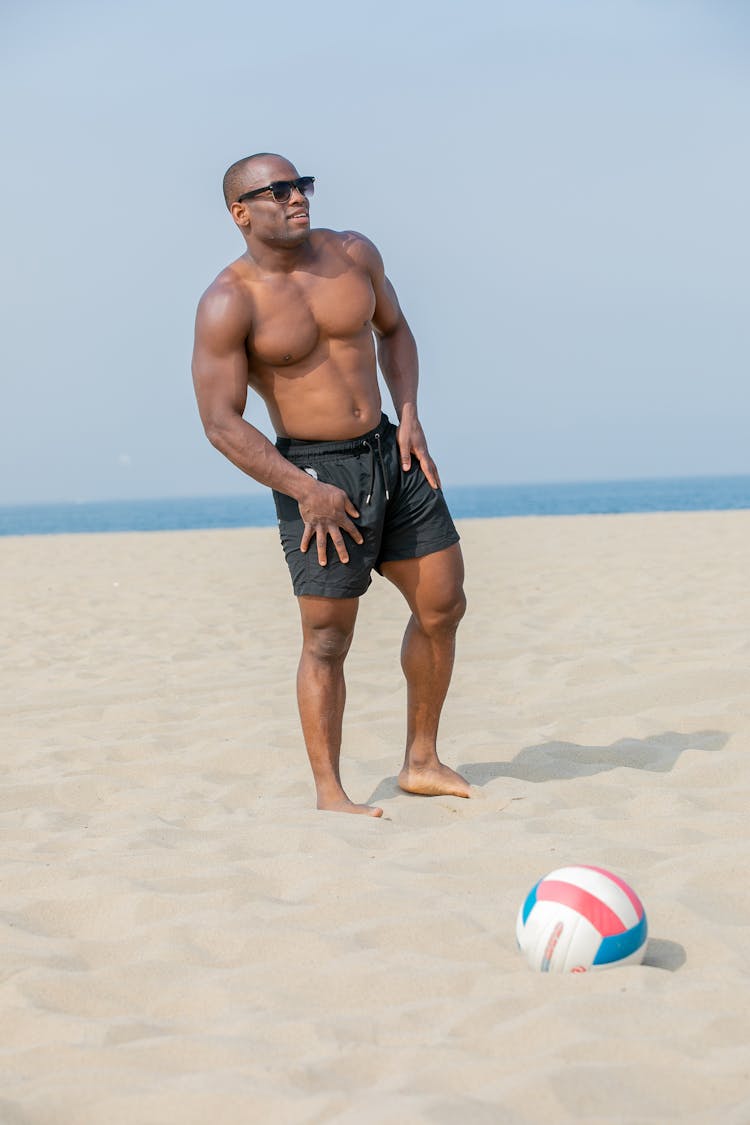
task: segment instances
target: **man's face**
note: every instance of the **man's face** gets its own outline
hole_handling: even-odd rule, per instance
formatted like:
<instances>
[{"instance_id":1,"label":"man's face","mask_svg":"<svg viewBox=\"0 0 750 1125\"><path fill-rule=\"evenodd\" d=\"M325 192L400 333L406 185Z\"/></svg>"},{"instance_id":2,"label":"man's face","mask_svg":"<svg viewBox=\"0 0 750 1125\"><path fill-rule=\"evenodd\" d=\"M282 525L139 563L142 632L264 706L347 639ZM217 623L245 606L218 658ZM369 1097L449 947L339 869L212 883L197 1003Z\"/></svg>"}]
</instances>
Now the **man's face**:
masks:
<instances>
[{"instance_id":1,"label":"man's face","mask_svg":"<svg viewBox=\"0 0 750 1125\"><path fill-rule=\"evenodd\" d=\"M267 245L288 248L292 248L304 242L310 234L309 200L295 188L285 203L276 202L271 192L264 193L233 207L232 212L239 227ZM299 174L294 165L279 156L258 158L247 167L239 194L265 187L272 182L297 179Z\"/></svg>"}]
</instances>

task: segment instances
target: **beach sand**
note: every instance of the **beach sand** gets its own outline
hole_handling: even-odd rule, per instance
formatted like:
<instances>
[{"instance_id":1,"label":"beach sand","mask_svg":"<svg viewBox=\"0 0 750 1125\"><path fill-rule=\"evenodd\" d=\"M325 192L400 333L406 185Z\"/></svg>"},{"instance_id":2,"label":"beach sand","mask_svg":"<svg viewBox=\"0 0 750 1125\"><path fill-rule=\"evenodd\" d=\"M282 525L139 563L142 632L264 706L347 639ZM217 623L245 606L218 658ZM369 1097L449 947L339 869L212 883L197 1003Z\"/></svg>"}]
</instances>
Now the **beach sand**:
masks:
<instances>
[{"instance_id":1,"label":"beach sand","mask_svg":"<svg viewBox=\"0 0 750 1125\"><path fill-rule=\"evenodd\" d=\"M441 732L442 757L473 782L474 799L411 797L394 784L402 758L405 694L397 656L406 615L397 593L378 577L363 600L349 668L343 776L351 798L382 804L383 820L317 812L293 698L300 625L275 529L0 539L3 599L0 903L0 1122L4 1125L215 1125L384 1122L486 1125L545 1122L750 1122L750 593L750 511L470 521L461 523L469 603ZM531 971L515 947L515 916L538 877L569 862L604 865L630 881L645 902L651 935L644 965L558 977Z\"/></svg>"}]
</instances>

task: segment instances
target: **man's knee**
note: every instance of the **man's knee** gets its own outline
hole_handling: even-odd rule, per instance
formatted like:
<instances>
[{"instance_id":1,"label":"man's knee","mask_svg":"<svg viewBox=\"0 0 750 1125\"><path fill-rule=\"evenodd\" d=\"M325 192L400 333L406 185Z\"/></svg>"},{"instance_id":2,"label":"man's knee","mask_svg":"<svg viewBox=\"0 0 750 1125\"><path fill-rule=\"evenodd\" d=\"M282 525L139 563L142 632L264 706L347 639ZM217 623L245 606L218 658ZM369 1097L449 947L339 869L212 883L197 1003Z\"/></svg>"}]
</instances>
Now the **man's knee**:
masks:
<instances>
[{"instance_id":1,"label":"man's knee","mask_svg":"<svg viewBox=\"0 0 750 1125\"><path fill-rule=\"evenodd\" d=\"M342 662L349 649L353 637L358 608L358 599L312 598L299 598L303 636L303 655L322 662Z\"/></svg>"},{"instance_id":2,"label":"man's knee","mask_svg":"<svg viewBox=\"0 0 750 1125\"><path fill-rule=\"evenodd\" d=\"M320 662L329 663L335 663L344 660L349 650L353 636L353 629L347 629L335 624L322 624L314 626L309 626L304 629L303 640L303 647L305 654Z\"/></svg>"},{"instance_id":3,"label":"man's knee","mask_svg":"<svg viewBox=\"0 0 750 1125\"><path fill-rule=\"evenodd\" d=\"M426 634L432 635L455 632L466 611L467 603L465 594L461 586L449 592L421 607L415 616L420 627Z\"/></svg>"}]
</instances>

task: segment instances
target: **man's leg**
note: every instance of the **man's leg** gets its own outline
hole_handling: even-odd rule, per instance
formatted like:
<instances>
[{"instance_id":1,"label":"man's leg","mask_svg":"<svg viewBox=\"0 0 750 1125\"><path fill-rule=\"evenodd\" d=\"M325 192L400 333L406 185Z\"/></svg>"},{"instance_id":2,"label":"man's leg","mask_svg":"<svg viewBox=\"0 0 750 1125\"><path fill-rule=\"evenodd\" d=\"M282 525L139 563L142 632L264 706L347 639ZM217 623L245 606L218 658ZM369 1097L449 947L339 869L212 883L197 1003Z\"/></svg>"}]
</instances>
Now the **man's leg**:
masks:
<instances>
[{"instance_id":1,"label":"man's leg","mask_svg":"<svg viewBox=\"0 0 750 1125\"><path fill-rule=\"evenodd\" d=\"M470 796L470 786L461 776L439 761L436 745L439 721L451 677L454 662L456 629L465 611L463 560L459 544L420 558L382 563L382 574L398 587L408 602L412 614L403 639L401 661L408 687L406 748L404 765L399 776L399 784L405 791L427 795L447 794L464 797Z\"/></svg>"},{"instance_id":2,"label":"man's leg","mask_svg":"<svg viewBox=\"0 0 750 1125\"><path fill-rule=\"evenodd\" d=\"M303 645L297 680L298 703L303 733L316 787L318 809L383 816L380 807L351 803L341 785L339 766L345 698L344 662L351 643L358 609L358 599L302 596L298 600L302 619Z\"/></svg>"}]
</instances>

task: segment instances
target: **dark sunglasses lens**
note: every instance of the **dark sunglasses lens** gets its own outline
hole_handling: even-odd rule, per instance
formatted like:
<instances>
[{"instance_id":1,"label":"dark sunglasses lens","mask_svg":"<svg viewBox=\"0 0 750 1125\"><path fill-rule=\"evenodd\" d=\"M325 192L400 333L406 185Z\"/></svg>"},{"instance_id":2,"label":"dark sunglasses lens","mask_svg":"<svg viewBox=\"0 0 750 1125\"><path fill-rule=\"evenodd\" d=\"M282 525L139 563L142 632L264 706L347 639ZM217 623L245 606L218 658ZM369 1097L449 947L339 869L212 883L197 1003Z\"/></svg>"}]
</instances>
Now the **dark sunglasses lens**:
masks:
<instances>
[{"instance_id":1,"label":"dark sunglasses lens","mask_svg":"<svg viewBox=\"0 0 750 1125\"><path fill-rule=\"evenodd\" d=\"M314 177L301 177L293 181L280 181L276 182L270 186L275 201L281 203L287 202L290 198L293 190L297 190L301 193L306 196L312 195L314 190Z\"/></svg>"},{"instance_id":2,"label":"dark sunglasses lens","mask_svg":"<svg viewBox=\"0 0 750 1125\"><path fill-rule=\"evenodd\" d=\"M287 202L291 196L293 184L288 181L278 181L269 185L269 189L272 193L274 200L279 203Z\"/></svg>"}]
</instances>

